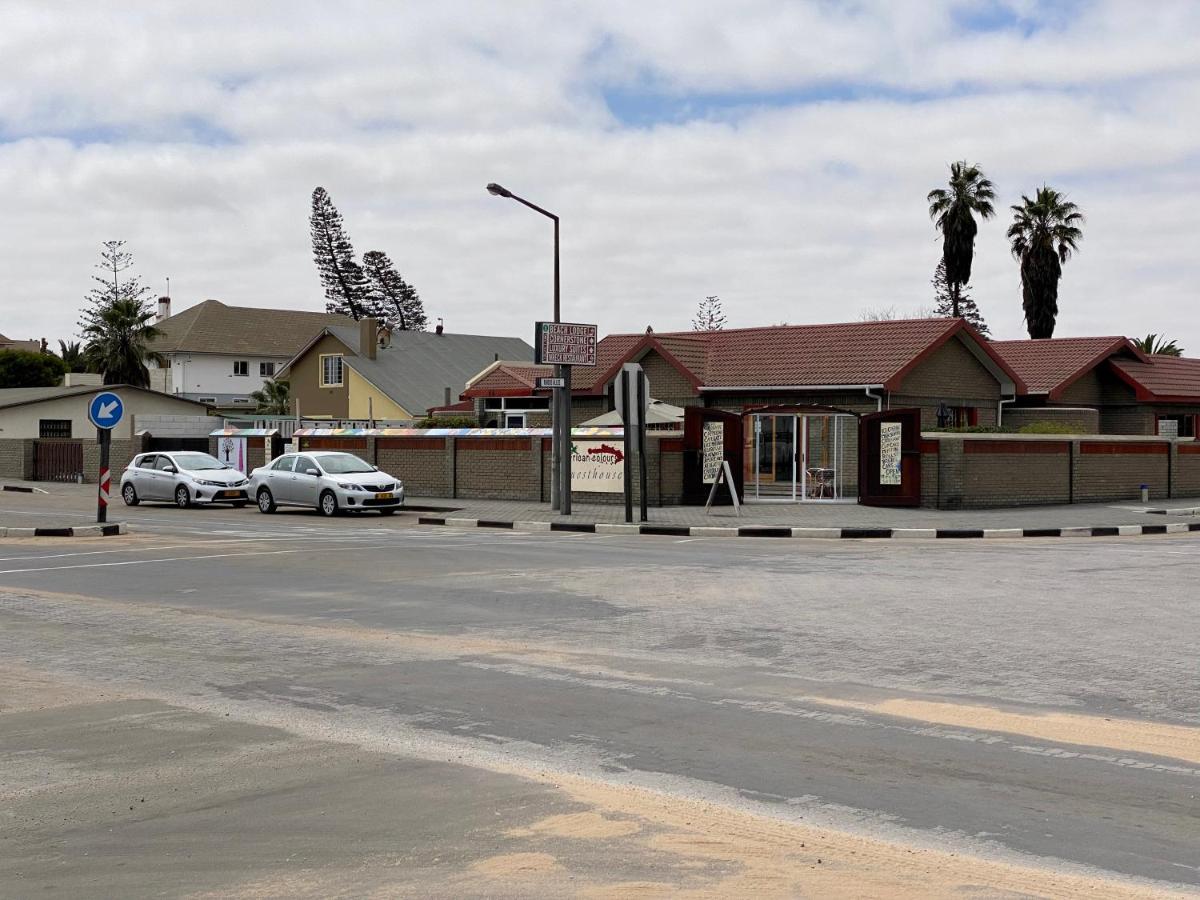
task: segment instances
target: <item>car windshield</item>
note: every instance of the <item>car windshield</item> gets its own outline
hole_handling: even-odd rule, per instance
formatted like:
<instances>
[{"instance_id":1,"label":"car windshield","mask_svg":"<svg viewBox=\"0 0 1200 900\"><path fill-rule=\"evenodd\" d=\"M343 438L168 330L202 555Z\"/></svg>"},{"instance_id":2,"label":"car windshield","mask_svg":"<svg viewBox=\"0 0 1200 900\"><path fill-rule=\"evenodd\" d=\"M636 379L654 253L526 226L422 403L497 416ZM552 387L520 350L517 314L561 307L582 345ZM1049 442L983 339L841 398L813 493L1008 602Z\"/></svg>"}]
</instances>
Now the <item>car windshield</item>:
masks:
<instances>
[{"instance_id":1,"label":"car windshield","mask_svg":"<svg viewBox=\"0 0 1200 900\"><path fill-rule=\"evenodd\" d=\"M174 455L174 461L179 468L191 471L216 470L230 468L215 457L204 453L179 453Z\"/></svg>"},{"instance_id":2,"label":"car windshield","mask_svg":"<svg viewBox=\"0 0 1200 900\"><path fill-rule=\"evenodd\" d=\"M319 457L319 462L326 473L335 475L340 474L356 474L373 472L374 468L363 460L351 454L332 454Z\"/></svg>"}]
</instances>

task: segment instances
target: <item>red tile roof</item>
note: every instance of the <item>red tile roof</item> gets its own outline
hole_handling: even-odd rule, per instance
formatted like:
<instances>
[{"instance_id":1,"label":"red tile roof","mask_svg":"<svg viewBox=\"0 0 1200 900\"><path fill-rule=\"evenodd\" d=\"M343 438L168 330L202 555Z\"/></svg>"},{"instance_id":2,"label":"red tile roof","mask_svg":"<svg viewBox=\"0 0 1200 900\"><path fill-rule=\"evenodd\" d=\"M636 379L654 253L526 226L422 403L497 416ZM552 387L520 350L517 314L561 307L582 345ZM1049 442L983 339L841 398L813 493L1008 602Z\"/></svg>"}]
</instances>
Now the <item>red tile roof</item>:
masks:
<instances>
[{"instance_id":1,"label":"red tile roof","mask_svg":"<svg viewBox=\"0 0 1200 900\"><path fill-rule=\"evenodd\" d=\"M680 332L606 336L599 344L598 359L590 384L590 391L597 394L623 362L652 348L680 364L697 387L716 388L859 386L881 385L894 390L912 366L953 336L962 332L1016 382L1020 381L973 330L959 319L925 319L732 329L713 332Z\"/></svg>"},{"instance_id":2,"label":"red tile roof","mask_svg":"<svg viewBox=\"0 0 1200 900\"><path fill-rule=\"evenodd\" d=\"M552 367L520 362L499 362L493 364L482 374L469 383L466 390L460 395L463 399L480 397L528 396L534 392L537 378L554 375Z\"/></svg>"},{"instance_id":3,"label":"red tile roof","mask_svg":"<svg viewBox=\"0 0 1200 900\"><path fill-rule=\"evenodd\" d=\"M1200 359L1154 355L1148 357L1146 362L1124 359L1112 360L1113 369L1134 387L1138 399L1144 401L1187 402L1200 403Z\"/></svg>"},{"instance_id":4,"label":"red tile roof","mask_svg":"<svg viewBox=\"0 0 1200 900\"><path fill-rule=\"evenodd\" d=\"M1000 341L991 341L991 346L1024 381L1030 394L1047 394L1053 400L1080 377L1115 354L1123 354L1135 359L1145 358L1127 338L1119 336Z\"/></svg>"}]
</instances>

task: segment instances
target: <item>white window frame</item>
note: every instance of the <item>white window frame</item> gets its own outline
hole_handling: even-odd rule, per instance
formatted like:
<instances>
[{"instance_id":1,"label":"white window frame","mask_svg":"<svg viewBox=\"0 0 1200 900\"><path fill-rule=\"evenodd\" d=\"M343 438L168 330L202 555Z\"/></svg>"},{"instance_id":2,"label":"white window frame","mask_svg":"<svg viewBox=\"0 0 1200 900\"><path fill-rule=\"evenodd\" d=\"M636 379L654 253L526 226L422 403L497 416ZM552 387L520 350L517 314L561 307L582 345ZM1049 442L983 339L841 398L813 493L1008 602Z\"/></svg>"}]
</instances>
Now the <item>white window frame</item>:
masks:
<instances>
[{"instance_id":1,"label":"white window frame","mask_svg":"<svg viewBox=\"0 0 1200 900\"><path fill-rule=\"evenodd\" d=\"M273 378L275 373L276 362L259 362L260 377L265 378Z\"/></svg>"},{"instance_id":2,"label":"white window frame","mask_svg":"<svg viewBox=\"0 0 1200 900\"><path fill-rule=\"evenodd\" d=\"M248 377L249 369L249 360L235 360L233 363L233 375L236 377Z\"/></svg>"},{"instance_id":3,"label":"white window frame","mask_svg":"<svg viewBox=\"0 0 1200 900\"><path fill-rule=\"evenodd\" d=\"M344 384L344 367L343 354L321 354L319 357L320 366L319 381L320 387L342 387ZM336 382L327 380L326 361L331 359L337 361L337 375L338 379Z\"/></svg>"}]
</instances>

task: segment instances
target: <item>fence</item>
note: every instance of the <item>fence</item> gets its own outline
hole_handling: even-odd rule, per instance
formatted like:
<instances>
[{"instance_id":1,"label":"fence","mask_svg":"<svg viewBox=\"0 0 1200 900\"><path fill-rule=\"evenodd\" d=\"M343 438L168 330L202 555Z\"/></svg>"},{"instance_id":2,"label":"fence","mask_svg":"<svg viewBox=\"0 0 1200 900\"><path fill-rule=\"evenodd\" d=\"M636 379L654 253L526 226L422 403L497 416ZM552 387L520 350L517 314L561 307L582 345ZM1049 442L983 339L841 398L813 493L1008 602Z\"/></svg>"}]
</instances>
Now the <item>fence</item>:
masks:
<instances>
[{"instance_id":1,"label":"fence","mask_svg":"<svg viewBox=\"0 0 1200 900\"><path fill-rule=\"evenodd\" d=\"M71 482L76 480L84 473L83 455L83 446L80 441L68 440L35 440L34 445L34 454L33 479L39 481Z\"/></svg>"}]
</instances>

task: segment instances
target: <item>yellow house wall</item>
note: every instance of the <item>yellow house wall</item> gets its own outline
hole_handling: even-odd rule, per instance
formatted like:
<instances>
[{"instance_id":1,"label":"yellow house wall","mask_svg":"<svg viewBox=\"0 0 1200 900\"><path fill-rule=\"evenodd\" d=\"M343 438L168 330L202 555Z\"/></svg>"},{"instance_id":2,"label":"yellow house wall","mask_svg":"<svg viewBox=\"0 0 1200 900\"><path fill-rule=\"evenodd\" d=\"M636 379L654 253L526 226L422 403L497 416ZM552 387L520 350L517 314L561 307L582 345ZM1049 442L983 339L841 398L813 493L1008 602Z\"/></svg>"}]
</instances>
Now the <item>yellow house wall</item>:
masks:
<instances>
[{"instance_id":1,"label":"yellow house wall","mask_svg":"<svg viewBox=\"0 0 1200 900\"><path fill-rule=\"evenodd\" d=\"M393 401L349 366L345 366L343 370L348 377L349 403L349 411L348 418L355 419L408 419L412 417L405 409Z\"/></svg>"}]
</instances>

